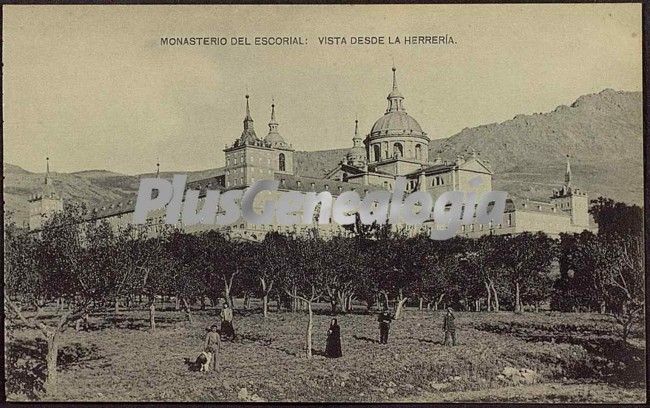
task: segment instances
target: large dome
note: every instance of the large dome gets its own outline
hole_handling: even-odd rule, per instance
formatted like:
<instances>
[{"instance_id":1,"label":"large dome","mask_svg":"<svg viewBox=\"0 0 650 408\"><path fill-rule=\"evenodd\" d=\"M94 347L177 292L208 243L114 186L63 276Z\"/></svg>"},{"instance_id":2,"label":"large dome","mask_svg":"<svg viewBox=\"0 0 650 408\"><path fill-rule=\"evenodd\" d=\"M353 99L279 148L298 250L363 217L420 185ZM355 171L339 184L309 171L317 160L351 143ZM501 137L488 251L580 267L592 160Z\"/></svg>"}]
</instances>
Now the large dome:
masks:
<instances>
[{"instance_id":1,"label":"large dome","mask_svg":"<svg viewBox=\"0 0 650 408\"><path fill-rule=\"evenodd\" d=\"M371 140L388 136L409 136L427 138L418 122L412 117L407 114L403 104L404 97L397 87L396 70L393 66L393 84L392 89L387 97L388 103L388 107L384 115L375 122L370 132L369 139Z\"/></svg>"},{"instance_id":2,"label":"large dome","mask_svg":"<svg viewBox=\"0 0 650 408\"><path fill-rule=\"evenodd\" d=\"M404 111L389 111L375 122L370 133L372 138L388 135L408 135L421 136L425 134L418 122Z\"/></svg>"}]
</instances>

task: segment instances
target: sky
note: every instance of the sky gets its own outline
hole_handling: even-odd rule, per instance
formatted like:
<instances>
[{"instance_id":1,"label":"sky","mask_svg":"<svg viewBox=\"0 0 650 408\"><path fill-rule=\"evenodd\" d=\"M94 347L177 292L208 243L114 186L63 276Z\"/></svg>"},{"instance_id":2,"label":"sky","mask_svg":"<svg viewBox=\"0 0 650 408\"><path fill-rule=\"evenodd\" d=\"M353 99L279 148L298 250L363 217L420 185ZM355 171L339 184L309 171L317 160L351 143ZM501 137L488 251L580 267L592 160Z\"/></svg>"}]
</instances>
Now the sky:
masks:
<instances>
[{"instance_id":1,"label":"sky","mask_svg":"<svg viewBox=\"0 0 650 408\"><path fill-rule=\"evenodd\" d=\"M351 147L355 117L364 136L386 109L393 63L407 112L416 119L432 139L448 137L467 127L508 120L516 115L550 111L559 105L572 103L579 96L609 88L632 91L642 90L641 4L543 4L495 5L199 6L41 6L3 6L3 161L42 173L47 155L54 171L63 172L102 169L128 174L153 172L159 158L162 171L210 169L224 165L223 148L241 135L246 93L250 94L251 112L258 137L267 135L271 102L275 102L280 134L298 151ZM279 46L161 46L161 37L250 37L275 35L301 37L305 45ZM398 37L451 35L454 45L318 45L321 36L385 36Z\"/></svg>"}]
</instances>

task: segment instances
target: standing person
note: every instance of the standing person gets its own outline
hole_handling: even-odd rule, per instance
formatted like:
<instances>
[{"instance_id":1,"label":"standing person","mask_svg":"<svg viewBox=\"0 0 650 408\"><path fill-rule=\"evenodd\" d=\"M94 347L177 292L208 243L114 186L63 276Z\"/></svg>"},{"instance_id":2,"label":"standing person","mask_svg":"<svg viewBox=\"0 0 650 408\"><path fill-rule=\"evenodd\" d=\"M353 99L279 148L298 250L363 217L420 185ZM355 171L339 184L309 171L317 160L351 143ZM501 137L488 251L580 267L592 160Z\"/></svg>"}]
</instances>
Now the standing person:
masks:
<instances>
[{"instance_id":1,"label":"standing person","mask_svg":"<svg viewBox=\"0 0 650 408\"><path fill-rule=\"evenodd\" d=\"M449 307L446 314L444 318L443 328L445 335L444 345L449 345L450 341L452 346L456 346L455 321L455 317L453 313L453 308Z\"/></svg>"},{"instance_id":2,"label":"standing person","mask_svg":"<svg viewBox=\"0 0 650 408\"><path fill-rule=\"evenodd\" d=\"M329 327L325 352L328 358L335 358L342 357L341 341L340 334L340 328L337 322L337 318L333 318L330 323L330 327Z\"/></svg>"},{"instance_id":3,"label":"standing person","mask_svg":"<svg viewBox=\"0 0 650 408\"><path fill-rule=\"evenodd\" d=\"M228 302L225 302L220 314L222 321L221 327L223 332L225 336L231 340L235 340L235 334L233 324L233 311L229 306Z\"/></svg>"},{"instance_id":4,"label":"standing person","mask_svg":"<svg viewBox=\"0 0 650 408\"><path fill-rule=\"evenodd\" d=\"M384 305L382 311L379 315L378 319L380 332L380 344L387 344L387 342L390 326L391 321L394 317L390 314L386 305Z\"/></svg>"},{"instance_id":5,"label":"standing person","mask_svg":"<svg viewBox=\"0 0 650 408\"><path fill-rule=\"evenodd\" d=\"M218 361L219 357L219 353L221 346L221 342L220 335L218 331L218 324L213 324L207 334L205 339L204 346L204 351L208 352L212 354L212 359L210 365L214 371L219 371L220 367Z\"/></svg>"}]
</instances>

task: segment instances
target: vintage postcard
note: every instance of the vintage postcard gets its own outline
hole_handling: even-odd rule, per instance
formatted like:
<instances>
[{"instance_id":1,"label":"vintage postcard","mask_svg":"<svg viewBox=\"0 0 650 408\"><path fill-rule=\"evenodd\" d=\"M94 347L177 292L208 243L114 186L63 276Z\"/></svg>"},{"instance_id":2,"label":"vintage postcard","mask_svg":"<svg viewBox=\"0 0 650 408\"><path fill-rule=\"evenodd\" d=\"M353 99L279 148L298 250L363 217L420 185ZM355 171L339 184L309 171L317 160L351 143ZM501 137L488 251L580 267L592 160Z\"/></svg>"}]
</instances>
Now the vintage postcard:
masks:
<instances>
[{"instance_id":1,"label":"vintage postcard","mask_svg":"<svg viewBox=\"0 0 650 408\"><path fill-rule=\"evenodd\" d=\"M591 4L245 5L10 5L2 7L5 399L9 401L260 402L367 402L646 403L644 194L643 37L641 4Z\"/></svg>"}]
</instances>

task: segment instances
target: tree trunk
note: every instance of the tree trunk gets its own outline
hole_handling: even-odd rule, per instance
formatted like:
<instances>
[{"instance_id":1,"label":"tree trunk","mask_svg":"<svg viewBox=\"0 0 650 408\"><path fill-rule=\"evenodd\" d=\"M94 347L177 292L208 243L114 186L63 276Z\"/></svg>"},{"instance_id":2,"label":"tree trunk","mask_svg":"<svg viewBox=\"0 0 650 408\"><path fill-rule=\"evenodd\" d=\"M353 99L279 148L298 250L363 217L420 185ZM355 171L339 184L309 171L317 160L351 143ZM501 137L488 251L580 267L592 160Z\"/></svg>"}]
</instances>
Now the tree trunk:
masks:
<instances>
[{"instance_id":1,"label":"tree trunk","mask_svg":"<svg viewBox=\"0 0 650 408\"><path fill-rule=\"evenodd\" d=\"M338 301L339 306L340 304L341 312L346 312L347 295L346 294L344 291L338 291L337 295ZM335 314L335 310L333 310L333 314Z\"/></svg>"},{"instance_id":2,"label":"tree trunk","mask_svg":"<svg viewBox=\"0 0 650 408\"><path fill-rule=\"evenodd\" d=\"M180 310L180 297L177 295L175 298L175 310Z\"/></svg>"},{"instance_id":3,"label":"tree trunk","mask_svg":"<svg viewBox=\"0 0 650 408\"><path fill-rule=\"evenodd\" d=\"M395 316L394 318L397 319L401 318L402 310L403 312L403 307L406 302L409 299L406 297L402 297L398 302L396 309ZM400 297L402 296L400 293Z\"/></svg>"},{"instance_id":4,"label":"tree trunk","mask_svg":"<svg viewBox=\"0 0 650 408\"><path fill-rule=\"evenodd\" d=\"M519 282L516 282L515 285L515 310L513 310L517 313L521 313L521 308L520 291Z\"/></svg>"},{"instance_id":5,"label":"tree trunk","mask_svg":"<svg viewBox=\"0 0 650 408\"><path fill-rule=\"evenodd\" d=\"M261 286L262 286L262 290L263 298L262 296L263 310L263 315L266 319L268 316L268 306L269 296L272 286L272 282L267 289L267 284L264 278L260 278ZM278 296L278 301L279 303L279 294ZM280 305L278 304L278 311Z\"/></svg>"},{"instance_id":6,"label":"tree trunk","mask_svg":"<svg viewBox=\"0 0 650 408\"><path fill-rule=\"evenodd\" d=\"M500 312L500 307L498 295L493 283L492 281L490 284L490 285L492 289L494 298L494 311L498 312L499 310Z\"/></svg>"},{"instance_id":7,"label":"tree trunk","mask_svg":"<svg viewBox=\"0 0 650 408\"><path fill-rule=\"evenodd\" d=\"M480 299L476 299L475 302L475 311L478 312L480 311Z\"/></svg>"},{"instance_id":8,"label":"tree trunk","mask_svg":"<svg viewBox=\"0 0 650 408\"><path fill-rule=\"evenodd\" d=\"M149 306L149 314L150 328L152 331L156 329L155 316L155 299L154 297Z\"/></svg>"},{"instance_id":9,"label":"tree trunk","mask_svg":"<svg viewBox=\"0 0 650 408\"><path fill-rule=\"evenodd\" d=\"M313 321L313 317L312 306L311 302L307 302L308 312L309 317L306 335L306 356L308 359L312 359L312 341Z\"/></svg>"},{"instance_id":10,"label":"tree trunk","mask_svg":"<svg viewBox=\"0 0 650 408\"><path fill-rule=\"evenodd\" d=\"M188 320L190 324L193 324L193 318L191 313L191 309L189 304L185 298L182 299L182 300Z\"/></svg>"},{"instance_id":11,"label":"tree trunk","mask_svg":"<svg viewBox=\"0 0 650 408\"><path fill-rule=\"evenodd\" d=\"M53 331L47 333L46 337L47 343L47 351L46 360L47 374L44 385L46 394L50 397L56 394L57 390L57 369L58 347L58 342L57 333Z\"/></svg>"},{"instance_id":12,"label":"tree trunk","mask_svg":"<svg viewBox=\"0 0 650 408\"><path fill-rule=\"evenodd\" d=\"M492 304L491 290L487 281L485 281L484 284L486 289L487 297L487 310L488 312L491 311L491 302Z\"/></svg>"},{"instance_id":13,"label":"tree trunk","mask_svg":"<svg viewBox=\"0 0 650 408\"><path fill-rule=\"evenodd\" d=\"M442 302L442 301L444 297L444 292L443 295L442 293L435 303L434 306L434 311L438 311L440 302Z\"/></svg>"},{"instance_id":14,"label":"tree trunk","mask_svg":"<svg viewBox=\"0 0 650 408\"><path fill-rule=\"evenodd\" d=\"M291 304L291 312L296 312L298 308L298 298L294 296L298 295L297 294L297 289L295 285L293 285L292 290L292 295L293 293Z\"/></svg>"},{"instance_id":15,"label":"tree trunk","mask_svg":"<svg viewBox=\"0 0 650 408\"><path fill-rule=\"evenodd\" d=\"M268 316L268 294L264 293L262 300L263 306L263 314L264 318L267 318Z\"/></svg>"},{"instance_id":16,"label":"tree trunk","mask_svg":"<svg viewBox=\"0 0 650 408\"><path fill-rule=\"evenodd\" d=\"M347 299L346 312L352 311L352 306L353 294L349 294L351 295L348 295Z\"/></svg>"},{"instance_id":17,"label":"tree trunk","mask_svg":"<svg viewBox=\"0 0 650 408\"><path fill-rule=\"evenodd\" d=\"M119 309L119 299L116 295L115 299L114 308L114 312L116 315L119 314L120 310Z\"/></svg>"},{"instance_id":18,"label":"tree trunk","mask_svg":"<svg viewBox=\"0 0 650 408\"><path fill-rule=\"evenodd\" d=\"M202 294L200 297L200 306L202 311L205 310L206 305L205 302L205 296Z\"/></svg>"},{"instance_id":19,"label":"tree trunk","mask_svg":"<svg viewBox=\"0 0 650 408\"><path fill-rule=\"evenodd\" d=\"M419 310L421 311L423 310L423 306L424 300L422 296L420 296L419 301Z\"/></svg>"}]
</instances>

